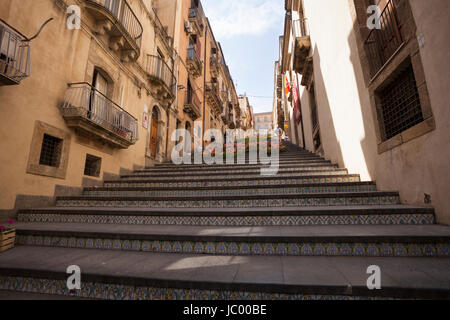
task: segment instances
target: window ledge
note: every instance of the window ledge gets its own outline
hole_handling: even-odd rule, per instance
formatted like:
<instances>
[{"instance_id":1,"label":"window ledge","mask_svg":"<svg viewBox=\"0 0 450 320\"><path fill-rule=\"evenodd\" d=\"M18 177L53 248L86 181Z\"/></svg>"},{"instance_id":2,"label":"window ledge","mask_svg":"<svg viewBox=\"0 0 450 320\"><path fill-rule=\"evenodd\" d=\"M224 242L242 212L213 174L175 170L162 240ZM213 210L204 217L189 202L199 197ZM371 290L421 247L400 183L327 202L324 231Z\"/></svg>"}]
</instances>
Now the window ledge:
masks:
<instances>
[{"instance_id":1,"label":"window ledge","mask_svg":"<svg viewBox=\"0 0 450 320\"><path fill-rule=\"evenodd\" d=\"M433 117L431 117L414 126L386 141L378 144L378 154L381 154L393 149L403 144L413 140L430 132L435 130L436 128L435 122Z\"/></svg>"}]
</instances>

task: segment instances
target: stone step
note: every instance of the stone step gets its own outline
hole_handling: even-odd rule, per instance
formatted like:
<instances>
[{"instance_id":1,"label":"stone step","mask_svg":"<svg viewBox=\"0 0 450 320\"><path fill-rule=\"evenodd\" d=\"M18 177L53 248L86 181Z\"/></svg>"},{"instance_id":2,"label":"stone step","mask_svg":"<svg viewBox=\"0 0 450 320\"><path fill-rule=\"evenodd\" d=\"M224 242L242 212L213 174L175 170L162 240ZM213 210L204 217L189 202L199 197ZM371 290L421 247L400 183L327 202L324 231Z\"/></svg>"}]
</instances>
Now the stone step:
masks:
<instances>
[{"instance_id":1,"label":"stone step","mask_svg":"<svg viewBox=\"0 0 450 320\"><path fill-rule=\"evenodd\" d=\"M18 212L18 220L22 222L77 223L104 224L160 225L225 226L271 226L275 225L286 226L327 225L414 225L435 224L434 208L401 205L387 206L376 207L372 206L322 207L262 208L222 208L208 209L196 208L192 209L188 208L155 209L143 208L113 208L89 207L85 208L75 207L58 207L22 210Z\"/></svg>"},{"instance_id":2,"label":"stone step","mask_svg":"<svg viewBox=\"0 0 450 320\"><path fill-rule=\"evenodd\" d=\"M347 169L340 169L336 168L332 169L326 169L318 168L320 169L302 170L281 170L275 175L267 176L263 176L260 170L256 170L256 172L247 170L236 174L228 173L223 173L223 171L219 171L218 173L208 173L198 174L188 173L185 175L175 174L177 175L166 175L157 176L150 174L140 174L122 175L120 179L127 179L129 180L134 179L141 180L148 179L152 181L180 181L198 179L202 178L209 181L222 179L226 179L226 180L239 178L252 179L260 177L272 177L276 178L291 177L320 176L324 176L347 175L348 173Z\"/></svg>"},{"instance_id":3,"label":"stone step","mask_svg":"<svg viewBox=\"0 0 450 320\"><path fill-rule=\"evenodd\" d=\"M288 164L303 164L310 163L331 162L322 158L316 157L318 158L296 159L298 158L288 159L279 159L277 162L272 159L263 159L263 161L258 160L257 164L250 163L246 161L242 163L235 162L231 164L227 164L225 160L221 166L228 167L240 166L259 165L267 164L271 162L276 162L281 165ZM183 164L165 163L162 164L155 164L155 166L150 167L146 167L145 170L150 169L167 169L179 167L190 168L202 168L212 166L206 163L198 164Z\"/></svg>"},{"instance_id":4,"label":"stone step","mask_svg":"<svg viewBox=\"0 0 450 320\"><path fill-rule=\"evenodd\" d=\"M137 176L142 177L146 176L151 177L160 177L175 176L173 177L192 176L218 174L243 174L247 175L252 174L261 174L261 167L253 166L246 169L236 168L221 169L217 169L213 166L199 170L174 170L152 171L135 171L131 176ZM338 169L338 165L324 164L315 164L311 165L298 165L286 167L279 167L277 173L287 173L304 172L321 170L323 171L334 170Z\"/></svg>"},{"instance_id":5,"label":"stone step","mask_svg":"<svg viewBox=\"0 0 450 320\"><path fill-rule=\"evenodd\" d=\"M303 194L296 193L291 194L275 195L244 195L238 194L231 196L188 196L180 197L162 196L152 197L94 196L86 196L56 197L56 206L67 207L108 207L151 208L237 208L282 207L327 206L362 205L391 205L400 203L398 192L390 192L372 191L370 192L319 193Z\"/></svg>"},{"instance_id":6,"label":"stone step","mask_svg":"<svg viewBox=\"0 0 450 320\"><path fill-rule=\"evenodd\" d=\"M133 172L137 173L152 173L173 172L196 171L211 171L224 170L222 171L233 170L258 169L270 167L270 164L229 164L223 163L225 164L201 165L196 166L188 165L174 165L166 167L156 167L148 168L141 170L137 170ZM321 160L313 160L315 161L301 162L290 162L286 163L280 162L275 162L272 164L278 164L280 168L293 168L312 167L329 166L334 167L338 167L329 161Z\"/></svg>"},{"instance_id":7,"label":"stone step","mask_svg":"<svg viewBox=\"0 0 450 320\"><path fill-rule=\"evenodd\" d=\"M226 255L242 255L246 256L259 255L319 256L424 257L450 257L450 227L436 225L356 226L349 225L339 226L303 226L299 227L283 226L249 227L161 226L123 225L100 224L92 225L69 223L19 223L17 226L16 243L21 245L113 250L140 251L145 252Z\"/></svg>"},{"instance_id":8,"label":"stone step","mask_svg":"<svg viewBox=\"0 0 450 320\"><path fill-rule=\"evenodd\" d=\"M164 188L128 187L94 187L84 188L83 195L88 196L113 196L162 197L166 196L173 197L198 196L220 196L247 195L276 195L305 193L304 194L315 193L352 192L359 192L376 191L376 184L372 182L360 182L356 183L346 183L302 185L276 186L263 186L249 187L251 186L217 187L183 188L175 187Z\"/></svg>"},{"instance_id":9,"label":"stone step","mask_svg":"<svg viewBox=\"0 0 450 320\"><path fill-rule=\"evenodd\" d=\"M78 265L82 272L81 290L75 292L79 297L116 300L135 299L226 300L327 299L380 299L384 298L399 299L450 299L450 281L449 273L450 259L446 258L348 257L300 257L286 256L276 257L254 256L245 257L185 254L167 254L121 251L76 249L27 246L19 246L2 254L0 261L0 289L17 291L70 296L67 286L67 266ZM367 268L371 265L377 265L381 271L382 286L380 290L368 290L367 285Z\"/></svg>"},{"instance_id":10,"label":"stone step","mask_svg":"<svg viewBox=\"0 0 450 320\"><path fill-rule=\"evenodd\" d=\"M118 180L108 180L104 182L104 187L123 188L131 187L136 188L193 188L216 187L229 187L252 186L280 186L295 185L343 183L360 182L360 175L326 175L324 176L307 176L295 177L295 176L283 178L279 177L267 177L259 176L251 178L245 177L230 179L223 179L212 180L208 178L201 177L183 181L173 181L173 179L160 180L155 182L151 180L145 179L141 181L137 180L128 180L124 179Z\"/></svg>"}]
</instances>

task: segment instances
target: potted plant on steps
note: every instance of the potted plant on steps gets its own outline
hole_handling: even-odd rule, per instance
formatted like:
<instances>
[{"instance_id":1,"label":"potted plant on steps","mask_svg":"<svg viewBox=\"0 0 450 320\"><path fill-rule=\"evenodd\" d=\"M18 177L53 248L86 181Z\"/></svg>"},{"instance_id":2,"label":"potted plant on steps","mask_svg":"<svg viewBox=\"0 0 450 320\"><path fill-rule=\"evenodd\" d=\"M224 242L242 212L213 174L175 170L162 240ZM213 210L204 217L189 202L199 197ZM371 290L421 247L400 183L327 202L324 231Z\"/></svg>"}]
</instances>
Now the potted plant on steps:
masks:
<instances>
[{"instance_id":1,"label":"potted plant on steps","mask_svg":"<svg viewBox=\"0 0 450 320\"><path fill-rule=\"evenodd\" d=\"M8 226L0 225L0 252L3 252L14 247L15 241L15 237L16 231L14 227L13 228L14 223L13 219L8 221Z\"/></svg>"}]
</instances>

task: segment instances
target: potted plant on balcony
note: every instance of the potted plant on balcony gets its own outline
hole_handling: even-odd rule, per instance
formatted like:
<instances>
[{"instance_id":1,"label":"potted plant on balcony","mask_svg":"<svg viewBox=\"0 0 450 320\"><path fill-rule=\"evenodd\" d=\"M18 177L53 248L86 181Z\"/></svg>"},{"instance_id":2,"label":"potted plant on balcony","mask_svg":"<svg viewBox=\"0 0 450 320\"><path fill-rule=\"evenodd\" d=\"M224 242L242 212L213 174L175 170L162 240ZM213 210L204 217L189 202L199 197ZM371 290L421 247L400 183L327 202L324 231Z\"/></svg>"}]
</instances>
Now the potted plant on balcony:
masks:
<instances>
[{"instance_id":1,"label":"potted plant on balcony","mask_svg":"<svg viewBox=\"0 0 450 320\"><path fill-rule=\"evenodd\" d=\"M16 223L12 220L8 220L8 226L0 225L0 252L3 252L14 247L15 241L15 237L16 231L14 227L14 223Z\"/></svg>"}]
</instances>

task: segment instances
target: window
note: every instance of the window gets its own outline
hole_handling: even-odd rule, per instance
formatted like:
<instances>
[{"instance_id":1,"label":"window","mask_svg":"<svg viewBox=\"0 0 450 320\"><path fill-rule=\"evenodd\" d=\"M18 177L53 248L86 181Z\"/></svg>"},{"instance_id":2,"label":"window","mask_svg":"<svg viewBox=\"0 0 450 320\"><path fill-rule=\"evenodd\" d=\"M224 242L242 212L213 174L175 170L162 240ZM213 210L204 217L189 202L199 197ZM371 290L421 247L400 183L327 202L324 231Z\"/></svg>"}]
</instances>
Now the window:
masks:
<instances>
[{"instance_id":1,"label":"window","mask_svg":"<svg viewBox=\"0 0 450 320\"><path fill-rule=\"evenodd\" d=\"M412 65L410 64L394 78L390 81L389 85L382 89L377 94L379 105L379 110L381 122L382 136L384 141L388 140L408 129L424 121L416 82Z\"/></svg>"},{"instance_id":2,"label":"window","mask_svg":"<svg viewBox=\"0 0 450 320\"><path fill-rule=\"evenodd\" d=\"M35 121L35 126L32 138L27 167L27 173L32 174L62 179L65 179L68 163L70 147L71 135L65 131L40 121Z\"/></svg>"},{"instance_id":3,"label":"window","mask_svg":"<svg viewBox=\"0 0 450 320\"><path fill-rule=\"evenodd\" d=\"M59 167L61 155L62 147L62 139L57 138L44 133L44 136L41 148L40 159L39 164L52 167Z\"/></svg>"},{"instance_id":4,"label":"window","mask_svg":"<svg viewBox=\"0 0 450 320\"><path fill-rule=\"evenodd\" d=\"M99 177L100 175L101 167L101 163L102 159L98 157L88 154L87 153L85 164L84 175L89 176L95 177Z\"/></svg>"}]
</instances>

